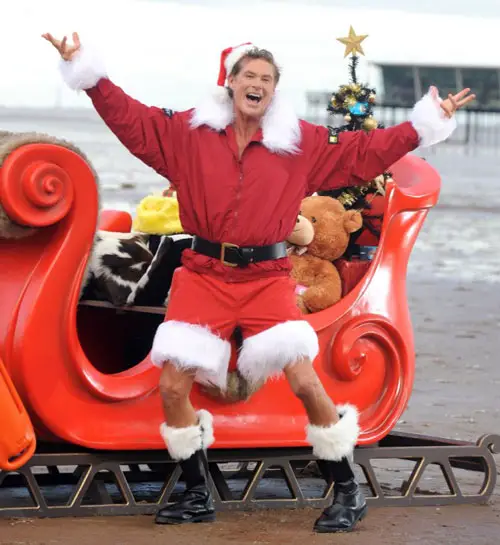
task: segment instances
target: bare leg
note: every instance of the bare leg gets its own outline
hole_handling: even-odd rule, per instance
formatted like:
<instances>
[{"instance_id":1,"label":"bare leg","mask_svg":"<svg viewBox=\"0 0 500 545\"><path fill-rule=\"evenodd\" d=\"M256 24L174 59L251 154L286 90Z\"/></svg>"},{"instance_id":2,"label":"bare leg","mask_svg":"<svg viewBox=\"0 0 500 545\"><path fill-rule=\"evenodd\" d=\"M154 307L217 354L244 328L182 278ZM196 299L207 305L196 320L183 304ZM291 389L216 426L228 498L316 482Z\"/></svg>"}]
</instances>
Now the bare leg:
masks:
<instances>
[{"instance_id":1,"label":"bare leg","mask_svg":"<svg viewBox=\"0 0 500 545\"><path fill-rule=\"evenodd\" d=\"M176 503L167 505L158 511L155 518L156 524L177 524L193 522L211 522L215 520L215 510L212 497L208 485L208 463L205 451L213 441L212 415L204 410L195 411L190 401L189 396L195 377L195 371L178 370L171 362L165 362L161 374L159 387L166 421L161 425L160 430L166 444L171 457L179 462L186 485L186 489L181 499Z\"/></svg>"},{"instance_id":2,"label":"bare leg","mask_svg":"<svg viewBox=\"0 0 500 545\"><path fill-rule=\"evenodd\" d=\"M165 362L162 371L160 379L159 386L165 418L167 425L174 428L183 428L196 425L198 420L195 410L192 405L189 397L194 380L195 375L195 371L187 370L179 370L171 362Z\"/></svg>"},{"instance_id":3,"label":"bare leg","mask_svg":"<svg viewBox=\"0 0 500 545\"><path fill-rule=\"evenodd\" d=\"M311 364L310 360L302 360L285 368L284 372L287 379L293 392L302 402L307 413L310 423L317 426L329 426L336 423L339 419L337 411L334 404L326 392L317 374Z\"/></svg>"},{"instance_id":4,"label":"bare leg","mask_svg":"<svg viewBox=\"0 0 500 545\"><path fill-rule=\"evenodd\" d=\"M285 374L294 393L302 402L309 418L308 440L313 445L313 452L319 459L320 466L327 481L335 481L333 504L325 509L314 525L314 530L318 532L338 532L352 529L366 514L366 504L347 457L352 454L358 435L357 413L350 408L350 412L343 412L341 421L338 412L325 390L310 362L306 360L289 366L285 370ZM343 406L342 411L347 410Z\"/></svg>"}]
</instances>

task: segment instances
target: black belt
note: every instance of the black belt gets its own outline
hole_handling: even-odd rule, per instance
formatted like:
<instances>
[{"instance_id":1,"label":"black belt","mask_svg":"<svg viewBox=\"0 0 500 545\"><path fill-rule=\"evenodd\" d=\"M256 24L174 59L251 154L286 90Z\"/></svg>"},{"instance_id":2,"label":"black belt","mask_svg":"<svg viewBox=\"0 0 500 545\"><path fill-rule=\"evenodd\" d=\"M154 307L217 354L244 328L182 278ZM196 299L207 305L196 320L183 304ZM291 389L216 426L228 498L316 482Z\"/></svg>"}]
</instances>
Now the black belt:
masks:
<instances>
[{"instance_id":1,"label":"black belt","mask_svg":"<svg viewBox=\"0 0 500 545\"><path fill-rule=\"evenodd\" d=\"M214 243L196 236L193 239L191 248L195 251L206 256L218 259L225 265L233 267L244 267L252 263L283 258L287 256L286 242L282 242L265 246L242 247L229 243Z\"/></svg>"}]
</instances>

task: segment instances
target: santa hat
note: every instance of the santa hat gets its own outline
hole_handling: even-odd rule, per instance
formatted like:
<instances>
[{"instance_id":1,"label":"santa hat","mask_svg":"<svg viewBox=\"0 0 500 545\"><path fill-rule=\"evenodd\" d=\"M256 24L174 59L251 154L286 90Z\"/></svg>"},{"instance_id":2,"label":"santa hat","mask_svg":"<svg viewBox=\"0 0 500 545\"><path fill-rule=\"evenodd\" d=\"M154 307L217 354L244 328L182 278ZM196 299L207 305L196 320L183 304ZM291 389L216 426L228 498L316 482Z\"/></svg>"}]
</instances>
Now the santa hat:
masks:
<instances>
[{"instance_id":1,"label":"santa hat","mask_svg":"<svg viewBox=\"0 0 500 545\"><path fill-rule=\"evenodd\" d=\"M226 85L227 78L237 62L251 50L257 47L249 41L240 45L233 47L228 47L222 51L220 61L220 67L217 85L222 86Z\"/></svg>"},{"instance_id":2,"label":"santa hat","mask_svg":"<svg viewBox=\"0 0 500 545\"><path fill-rule=\"evenodd\" d=\"M234 119L234 107L233 102L226 89L227 79L237 62L250 51L257 48L254 44L247 42L234 47L229 47L223 50L220 57L220 65L216 89L208 96L193 110L189 125L194 129L204 125L216 131L224 130ZM301 131L299 120L292 107L279 93L275 92L273 99L264 116L261 123L263 133L262 144L274 153L300 153Z\"/></svg>"}]
</instances>

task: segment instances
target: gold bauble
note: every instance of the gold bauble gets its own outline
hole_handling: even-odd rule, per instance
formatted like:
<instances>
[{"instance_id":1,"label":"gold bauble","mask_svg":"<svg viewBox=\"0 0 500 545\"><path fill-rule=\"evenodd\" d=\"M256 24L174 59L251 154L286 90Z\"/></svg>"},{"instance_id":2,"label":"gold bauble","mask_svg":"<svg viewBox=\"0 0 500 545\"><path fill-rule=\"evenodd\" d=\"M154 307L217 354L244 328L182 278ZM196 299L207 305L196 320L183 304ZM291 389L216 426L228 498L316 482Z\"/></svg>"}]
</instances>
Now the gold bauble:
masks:
<instances>
[{"instance_id":1,"label":"gold bauble","mask_svg":"<svg viewBox=\"0 0 500 545\"><path fill-rule=\"evenodd\" d=\"M346 98L344 102L345 106L349 108L350 107L354 106L357 102L356 98L351 96L347 98Z\"/></svg>"},{"instance_id":2,"label":"gold bauble","mask_svg":"<svg viewBox=\"0 0 500 545\"><path fill-rule=\"evenodd\" d=\"M374 102L375 104L376 96L376 95L372 93L370 93L370 95L368 97L368 102L373 104Z\"/></svg>"},{"instance_id":3,"label":"gold bauble","mask_svg":"<svg viewBox=\"0 0 500 545\"><path fill-rule=\"evenodd\" d=\"M363 123L363 129L367 131L370 131L377 128L378 124L378 123L373 117L369 117L365 119Z\"/></svg>"},{"instance_id":4,"label":"gold bauble","mask_svg":"<svg viewBox=\"0 0 500 545\"><path fill-rule=\"evenodd\" d=\"M348 122L352 121L351 120L351 116L348 114L344 116L344 120Z\"/></svg>"},{"instance_id":5,"label":"gold bauble","mask_svg":"<svg viewBox=\"0 0 500 545\"><path fill-rule=\"evenodd\" d=\"M330 103L332 107L337 107L338 104L335 97L333 97L332 99L331 97Z\"/></svg>"}]
</instances>

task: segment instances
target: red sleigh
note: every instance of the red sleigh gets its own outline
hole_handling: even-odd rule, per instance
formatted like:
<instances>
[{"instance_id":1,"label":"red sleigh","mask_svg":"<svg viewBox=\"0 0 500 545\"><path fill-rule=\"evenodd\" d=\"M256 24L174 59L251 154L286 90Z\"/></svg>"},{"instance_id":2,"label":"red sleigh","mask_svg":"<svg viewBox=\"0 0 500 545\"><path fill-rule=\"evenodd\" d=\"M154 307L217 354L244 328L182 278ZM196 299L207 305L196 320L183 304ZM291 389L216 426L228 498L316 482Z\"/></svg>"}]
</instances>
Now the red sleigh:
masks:
<instances>
[{"instance_id":1,"label":"red sleigh","mask_svg":"<svg viewBox=\"0 0 500 545\"><path fill-rule=\"evenodd\" d=\"M159 370L151 365L147 349L124 369L123 339L139 325L152 335L163 318L162 309L138 308L118 309L106 304L79 303L80 288L98 223L101 229L128 231L132 220L126 212L98 211L98 186L92 167L78 153L56 143L24 143L5 154L0 170L0 203L11 222L26 228L25 236L0 240L0 354L32 421L40 441L64 442L104 450L165 449L159 430L162 414L158 389ZM335 403L351 402L359 408L362 432L358 443L364 445L379 441L391 431L406 408L413 386L415 361L413 334L406 296L406 270L411 250L429 209L437 202L441 178L431 166L417 156L407 156L391 168L394 181L388 185L380 245L373 261L362 264L344 261L339 265L347 285L355 269L356 282L341 301L329 309L306 317L319 334L320 354L313 364ZM213 412L217 448L305 446L305 412L283 379L269 382L247 402L224 405L196 388L191 396L195 405Z\"/></svg>"}]
</instances>

